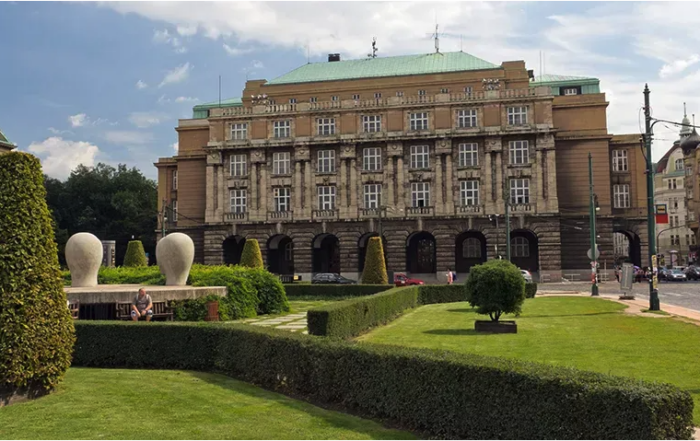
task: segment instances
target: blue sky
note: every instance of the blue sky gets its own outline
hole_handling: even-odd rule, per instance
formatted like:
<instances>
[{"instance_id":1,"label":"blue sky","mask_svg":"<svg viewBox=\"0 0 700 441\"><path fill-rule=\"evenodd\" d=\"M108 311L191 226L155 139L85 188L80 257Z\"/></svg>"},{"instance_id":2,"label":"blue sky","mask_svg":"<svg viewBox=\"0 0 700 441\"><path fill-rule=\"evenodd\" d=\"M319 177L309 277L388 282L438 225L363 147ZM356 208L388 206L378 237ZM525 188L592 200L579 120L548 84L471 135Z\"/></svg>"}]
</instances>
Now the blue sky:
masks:
<instances>
[{"instance_id":1,"label":"blue sky","mask_svg":"<svg viewBox=\"0 0 700 441\"><path fill-rule=\"evenodd\" d=\"M122 163L140 168L148 177L156 177L156 158L175 154L177 119L190 117L192 105L218 99L218 74L223 76L223 98L240 96L246 77L272 79L306 62L307 45L312 61L323 61L328 52L340 52L343 58L364 57L374 36L378 37L379 56L429 52L434 45L427 34L433 31L436 17L445 35L440 43L443 50L459 50L461 34L463 50L495 63L522 58L538 74L540 50L546 54L546 73L597 76L608 99L608 128L613 133L638 133L643 83L650 82L654 115L664 119L681 120L684 100L691 113L700 108L700 97L694 92L700 85L698 37L678 29L698 29L700 10L697 4L655 3L328 3L107 3L0 3L0 27L5 38L0 39L0 82L3 86L0 127L21 149L39 155L48 174L64 179L77 164ZM658 159L676 137L678 128L659 127L654 155Z\"/></svg>"}]
</instances>

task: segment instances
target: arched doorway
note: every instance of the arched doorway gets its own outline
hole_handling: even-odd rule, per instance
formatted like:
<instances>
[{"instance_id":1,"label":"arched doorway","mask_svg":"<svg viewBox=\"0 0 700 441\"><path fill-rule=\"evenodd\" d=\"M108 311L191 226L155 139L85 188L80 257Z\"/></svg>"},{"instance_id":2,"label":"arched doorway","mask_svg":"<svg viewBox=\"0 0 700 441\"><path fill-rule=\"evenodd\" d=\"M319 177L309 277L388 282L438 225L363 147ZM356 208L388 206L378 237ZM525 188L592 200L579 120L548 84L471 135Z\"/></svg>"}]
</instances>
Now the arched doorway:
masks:
<instances>
[{"instance_id":1,"label":"arched doorway","mask_svg":"<svg viewBox=\"0 0 700 441\"><path fill-rule=\"evenodd\" d=\"M538 240L536 235L530 231L524 230L516 230L511 233L511 262L520 268L532 272L537 272L539 268L538 245Z\"/></svg>"},{"instance_id":2,"label":"arched doorway","mask_svg":"<svg viewBox=\"0 0 700 441\"><path fill-rule=\"evenodd\" d=\"M358 242L358 272L361 273L364 271L364 266L366 257L367 247L369 243L369 239L373 237L379 237L379 234L375 232L370 232L372 233L367 233L361 236ZM386 252L387 246L385 237L382 237L383 253L385 263L385 267L387 264L387 257Z\"/></svg>"},{"instance_id":3,"label":"arched doorway","mask_svg":"<svg viewBox=\"0 0 700 441\"><path fill-rule=\"evenodd\" d=\"M341 272L339 239L334 234L324 233L315 237L312 242L312 269L313 273L339 273Z\"/></svg>"},{"instance_id":4,"label":"arched doorway","mask_svg":"<svg viewBox=\"0 0 700 441\"><path fill-rule=\"evenodd\" d=\"M288 236L281 234L270 237L267 243L267 257L268 269L271 273L278 274L294 274L294 252L292 239Z\"/></svg>"},{"instance_id":5,"label":"arched doorway","mask_svg":"<svg viewBox=\"0 0 700 441\"><path fill-rule=\"evenodd\" d=\"M486 262L486 252L487 248L486 239L482 233L474 231L466 231L456 237L455 248L455 271L459 273L467 273L472 266Z\"/></svg>"},{"instance_id":6,"label":"arched doorway","mask_svg":"<svg viewBox=\"0 0 700 441\"><path fill-rule=\"evenodd\" d=\"M411 273L437 273L436 262L436 245L434 236L426 231L420 232L412 233L407 240L407 254L406 263L407 271Z\"/></svg>"},{"instance_id":7,"label":"arched doorway","mask_svg":"<svg viewBox=\"0 0 700 441\"><path fill-rule=\"evenodd\" d=\"M223 247L223 258L224 264L231 265L236 265L240 263L242 253L246 240L244 237L236 235L237 236L230 236L224 240L222 247Z\"/></svg>"},{"instance_id":8,"label":"arched doorway","mask_svg":"<svg viewBox=\"0 0 700 441\"><path fill-rule=\"evenodd\" d=\"M637 266L642 266L641 245L641 241L638 235L633 232L625 230L615 230L614 232L613 243L615 260L628 261Z\"/></svg>"}]
</instances>

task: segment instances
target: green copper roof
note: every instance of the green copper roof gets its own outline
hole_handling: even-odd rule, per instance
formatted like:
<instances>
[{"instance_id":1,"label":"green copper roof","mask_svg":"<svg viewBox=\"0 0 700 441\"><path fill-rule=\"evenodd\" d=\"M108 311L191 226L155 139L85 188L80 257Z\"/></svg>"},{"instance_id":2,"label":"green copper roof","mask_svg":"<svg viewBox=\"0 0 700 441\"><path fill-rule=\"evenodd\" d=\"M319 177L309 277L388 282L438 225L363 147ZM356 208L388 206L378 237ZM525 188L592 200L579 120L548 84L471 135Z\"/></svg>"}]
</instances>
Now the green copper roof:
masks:
<instances>
[{"instance_id":1,"label":"green copper roof","mask_svg":"<svg viewBox=\"0 0 700 441\"><path fill-rule=\"evenodd\" d=\"M206 110L214 108L235 107L239 107L243 105L241 98L229 98L231 99L222 100L221 102L217 101L213 102L200 104L193 107L193 111L202 110Z\"/></svg>"},{"instance_id":2,"label":"green copper roof","mask_svg":"<svg viewBox=\"0 0 700 441\"><path fill-rule=\"evenodd\" d=\"M0 145L12 148L16 147L15 146L12 142L9 141L9 140L4 134L1 129L0 132Z\"/></svg>"},{"instance_id":3,"label":"green copper roof","mask_svg":"<svg viewBox=\"0 0 700 441\"><path fill-rule=\"evenodd\" d=\"M538 85L550 85L554 83L561 84L563 85L567 83L588 84L595 82L595 83L599 83L598 79L589 77L573 76L556 75L548 74L536 76L534 80L529 84Z\"/></svg>"},{"instance_id":4,"label":"green copper roof","mask_svg":"<svg viewBox=\"0 0 700 441\"><path fill-rule=\"evenodd\" d=\"M499 66L463 52L447 52L416 55L371 58L332 62L310 63L302 66L288 73L269 81L265 85L271 85L371 78L441 73L499 68Z\"/></svg>"}]
</instances>

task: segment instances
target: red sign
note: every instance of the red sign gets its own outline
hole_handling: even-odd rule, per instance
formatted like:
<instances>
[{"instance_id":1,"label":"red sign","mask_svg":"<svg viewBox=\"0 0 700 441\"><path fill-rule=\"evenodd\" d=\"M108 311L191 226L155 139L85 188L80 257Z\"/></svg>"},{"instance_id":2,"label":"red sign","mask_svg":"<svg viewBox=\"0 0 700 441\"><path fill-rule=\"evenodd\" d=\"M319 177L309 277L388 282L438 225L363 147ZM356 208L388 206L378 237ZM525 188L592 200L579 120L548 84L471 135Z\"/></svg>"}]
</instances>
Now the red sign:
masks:
<instances>
[{"instance_id":1,"label":"red sign","mask_svg":"<svg viewBox=\"0 0 700 441\"><path fill-rule=\"evenodd\" d=\"M668 214L656 214L655 216L656 220L656 224L668 224Z\"/></svg>"}]
</instances>

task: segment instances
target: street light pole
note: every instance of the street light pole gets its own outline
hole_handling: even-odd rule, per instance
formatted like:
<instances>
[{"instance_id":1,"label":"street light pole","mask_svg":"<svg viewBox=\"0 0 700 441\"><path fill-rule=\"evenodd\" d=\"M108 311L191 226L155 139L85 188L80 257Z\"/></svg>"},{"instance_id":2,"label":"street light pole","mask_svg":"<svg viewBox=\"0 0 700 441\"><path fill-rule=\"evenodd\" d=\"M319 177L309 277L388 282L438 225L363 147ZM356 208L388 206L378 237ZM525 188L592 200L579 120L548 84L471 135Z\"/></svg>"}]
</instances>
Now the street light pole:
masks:
<instances>
[{"instance_id":1,"label":"street light pole","mask_svg":"<svg viewBox=\"0 0 700 441\"><path fill-rule=\"evenodd\" d=\"M506 232L506 257L509 262L511 261L511 253L510 232L510 219L509 215L510 195L508 191L504 187L505 210Z\"/></svg>"},{"instance_id":2,"label":"street light pole","mask_svg":"<svg viewBox=\"0 0 700 441\"><path fill-rule=\"evenodd\" d=\"M647 222L648 226L649 256L649 267L652 271L652 276L649 280L649 302L649 310L654 311L660 310L660 303L656 286L657 275L654 272L656 256L656 246L654 210L654 190L652 160L652 145L650 97L650 91L647 84L645 84L644 93L645 133L644 138L646 154L647 201Z\"/></svg>"},{"instance_id":3,"label":"street light pole","mask_svg":"<svg viewBox=\"0 0 700 441\"><path fill-rule=\"evenodd\" d=\"M596 242L596 230L595 207L595 198L593 188L592 155L589 151L588 157L589 173L589 190L590 208L589 212L590 220L590 239L591 267L592 275L591 279L592 283L591 290L591 296L599 296L597 283L596 262L597 258L596 253L597 249Z\"/></svg>"}]
</instances>

